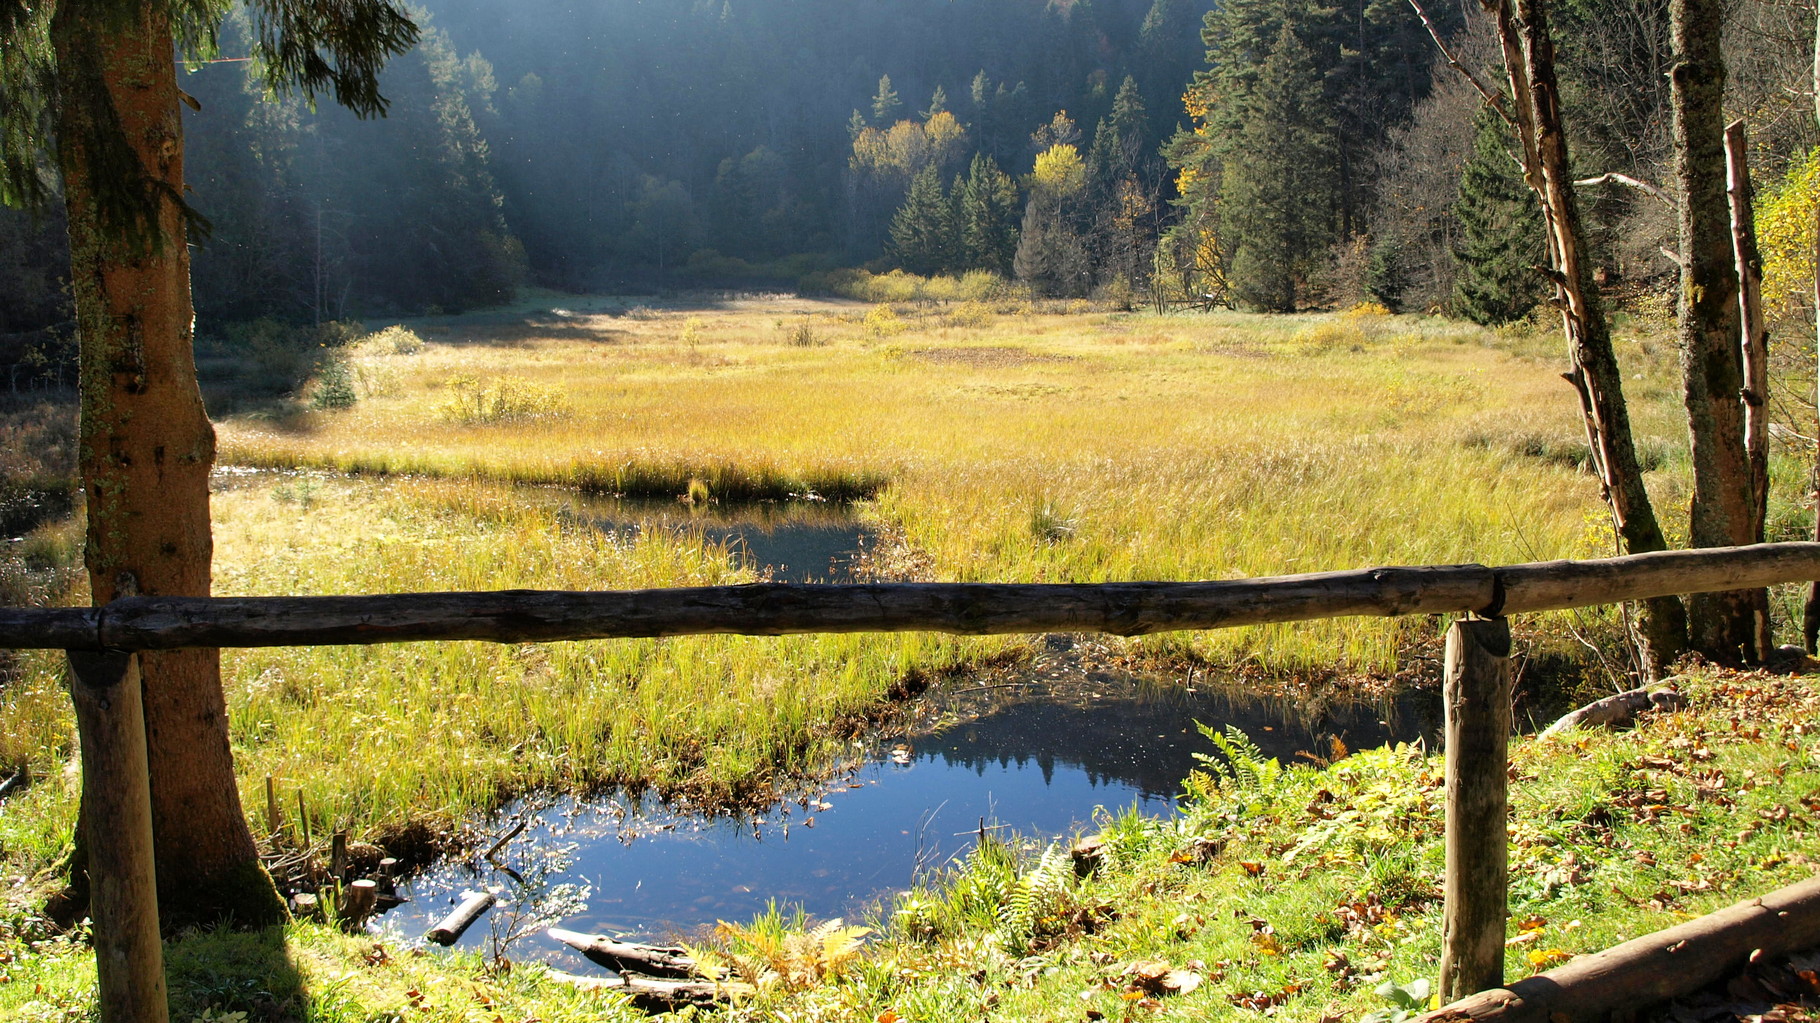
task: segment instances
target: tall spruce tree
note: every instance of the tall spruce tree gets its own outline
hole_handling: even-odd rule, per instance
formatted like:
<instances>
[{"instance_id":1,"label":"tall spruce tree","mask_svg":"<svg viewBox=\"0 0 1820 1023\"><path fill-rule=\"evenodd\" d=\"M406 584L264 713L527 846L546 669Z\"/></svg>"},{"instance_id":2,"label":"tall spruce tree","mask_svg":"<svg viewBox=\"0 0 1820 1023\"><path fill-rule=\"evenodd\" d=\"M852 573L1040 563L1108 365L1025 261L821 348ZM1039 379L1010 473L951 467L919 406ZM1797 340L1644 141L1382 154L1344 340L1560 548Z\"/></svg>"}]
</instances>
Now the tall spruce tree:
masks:
<instances>
[{"instance_id":1,"label":"tall spruce tree","mask_svg":"<svg viewBox=\"0 0 1820 1023\"><path fill-rule=\"evenodd\" d=\"M898 209L889 226L889 244L891 255L900 267L913 273L930 274L953 268L956 262L957 234L954 207L944 189L938 168L932 163L922 169L914 178L903 205Z\"/></svg>"},{"instance_id":2,"label":"tall spruce tree","mask_svg":"<svg viewBox=\"0 0 1820 1023\"><path fill-rule=\"evenodd\" d=\"M1545 260L1543 225L1540 212L1512 154L1515 140L1506 121L1487 106L1474 115L1475 145L1464 165L1454 212L1461 229L1454 303L1459 314L1475 322L1488 325L1509 322L1525 315L1540 301L1546 281L1537 269Z\"/></svg>"},{"instance_id":3,"label":"tall spruce tree","mask_svg":"<svg viewBox=\"0 0 1820 1023\"><path fill-rule=\"evenodd\" d=\"M1193 247L1226 253L1223 265L1235 297L1260 308L1283 309L1301 300L1302 281L1326 259L1332 240L1362 233L1363 211L1371 206L1372 179L1359 171L1367 155L1428 89L1432 45L1410 6L1387 0L1222 0L1204 17L1207 68L1197 72L1183 99L1194 126L1177 134L1168 147L1169 162L1178 170L1178 203L1199 234L1218 229ZM1437 11L1442 32L1457 23L1458 12Z\"/></svg>"},{"instance_id":4,"label":"tall spruce tree","mask_svg":"<svg viewBox=\"0 0 1820 1023\"><path fill-rule=\"evenodd\" d=\"M184 199L182 99L174 57L208 51L227 0L158 0L44 3L0 0L0 197L11 203L41 202L50 191L39 170L45 156L54 157L68 223L72 290L81 340L79 465L88 506L85 558L93 602L103 604L122 594L204 596L210 592L212 548L208 480L215 453L214 432L201 404L193 356L187 238L194 218ZM284 905L262 868L241 808L231 754L217 650L197 649L140 654L161 922L167 929L226 920L251 926L285 919ZM386 58L410 47L418 32L404 12L385 0L270 0L252 5L255 50L273 87L299 87L309 97L326 90L361 115L384 112L375 77ZM79 828L72 883L57 907L67 919L77 918L86 899L85 838Z\"/></svg>"},{"instance_id":5,"label":"tall spruce tree","mask_svg":"<svg viewBox=\"0 0 1820 1023\"><path fill-rule=\"evenodd\" d=\"M955 199L959 248L964 266L969 269L984 269L1003 274L1010 274L1018 242L1019 196L1017 185L989 155L978 154L972 160L967 177L959 185Z\"/></svg>"},{"instance_id":6,"label":"tall spruce tree","mask_svg":"<svg viewBox=\"0 0 1820 1023\"><path fill-rule=\"evenodd\" d=\"M1268 311L1294 311L1301 296L1303 280L1334 239L1335 170L1332 158L1333 121L1321 95L1322 73L1290 23L1285 20L1257 73L1251 94L1240 110L1237 141L1223 162L1221 185L1232 230L1231 284L1235 295L1244 303Z\"/></svg>"},{"instance_id":7,"label":"tall spruce tree","mask_svg":"<svg viewBox=\"0 0 1820 1023\"><path fill-rule=\"evenodd\" d=\"M1136 171L1151 146L1144 104L1135 79L1127 75L1116 94L1111 113L1097 123L1088 161L1091 172L1104 187L1114 190L1119 182Z\"/></svg>"},{"instance_id":8,"label":"tall spruce tree","mask_svg":"<svg viewBox=\"0 0 1820 1023\"><path fill-rule=\"evenodd\" d=\"M901 101L891 82L890 76L886 74L880 77L877 90L871 102L872 120L874 124L883 127L888 127L896 116L902 105Z\"/></svg>"}]
</instances>

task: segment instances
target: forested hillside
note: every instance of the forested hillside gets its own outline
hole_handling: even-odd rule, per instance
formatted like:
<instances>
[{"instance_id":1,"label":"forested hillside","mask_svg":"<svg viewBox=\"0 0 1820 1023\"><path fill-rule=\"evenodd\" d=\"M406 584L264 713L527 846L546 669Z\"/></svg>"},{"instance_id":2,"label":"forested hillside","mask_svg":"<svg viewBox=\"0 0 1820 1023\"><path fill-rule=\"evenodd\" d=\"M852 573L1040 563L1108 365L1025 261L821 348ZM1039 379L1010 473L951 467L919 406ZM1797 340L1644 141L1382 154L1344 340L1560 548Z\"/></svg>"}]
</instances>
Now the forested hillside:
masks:
<instances>
[{"instance_id":1,"label":"forested hillside","mask_svg":"<svg viewBox=\"0 0 1820 1023\"><path fill-rule=\"evenodd\" d=\"M435 1L422 10L423 42L383 73L390 115L374 121L263 94L240 20L224 25L218 60L191 68L182 81L200 108L187 117L193 202L213 227L195 255L195 297L205 326L260 317L307 322L497 303L528 283L575 289L829 280L827 270L991 271L1049 295L1097 295L1121 304L1165 298L1281 310L1373 300L1394 308L1436 308L1491 323L1523 315L1538 298L1539 224L1509 156L1510 139L1466 80L1446 65L1406 0L937 0L707 0L686 4ZM1644 0L1566 0L1556 12L1575 161L1588 177L1615 172L1653 183L1667 178L1667 8ZM1811 2L1738 0L1729 23L1730 113L1750 119L1760 191L1788 215L1765 226L1768 249L1794 251L1812 194ZM0 332L19 336L63 321L61 224L8 211L0 224ZM1596 252L1610 285L1647 285L1672 269L1662 250L1675 233L1670 209L1635 188L1589 188ZM1428 13L1470 67L1489 67L1498 57L1472 3L1435 2Z\"/></svg>"}]
</instances>

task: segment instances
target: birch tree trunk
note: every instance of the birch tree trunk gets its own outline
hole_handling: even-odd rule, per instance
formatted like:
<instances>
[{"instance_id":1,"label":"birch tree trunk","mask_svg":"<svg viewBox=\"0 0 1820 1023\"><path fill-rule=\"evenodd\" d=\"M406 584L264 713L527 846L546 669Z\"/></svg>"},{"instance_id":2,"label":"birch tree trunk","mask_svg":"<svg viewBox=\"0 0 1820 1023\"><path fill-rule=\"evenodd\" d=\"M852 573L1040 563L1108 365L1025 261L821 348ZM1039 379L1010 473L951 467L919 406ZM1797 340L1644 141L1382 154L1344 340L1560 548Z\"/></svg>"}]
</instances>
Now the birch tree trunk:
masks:
<instances>
[{"instance_id":1,"label":"birch tree trunk","mask_svg":"<svg viewBox=\"0 0 1820 1023\"><path fill-rule=\"evenodd\" d=\"M1739 304L1741 339L1743 442L1750 484L1748 530L1756 543L1765 540L1769 484L1768 375L1768 328L1762 306L1762 262L1754 225L1754 194L1748 161L1746 124L1739 120L1725 127L1726 181L1734 261L1739 283ZM1766 658L1774 648L1767 591L1752 591L1753 642L1760 657Z\"/></svg>"}]
</instances>

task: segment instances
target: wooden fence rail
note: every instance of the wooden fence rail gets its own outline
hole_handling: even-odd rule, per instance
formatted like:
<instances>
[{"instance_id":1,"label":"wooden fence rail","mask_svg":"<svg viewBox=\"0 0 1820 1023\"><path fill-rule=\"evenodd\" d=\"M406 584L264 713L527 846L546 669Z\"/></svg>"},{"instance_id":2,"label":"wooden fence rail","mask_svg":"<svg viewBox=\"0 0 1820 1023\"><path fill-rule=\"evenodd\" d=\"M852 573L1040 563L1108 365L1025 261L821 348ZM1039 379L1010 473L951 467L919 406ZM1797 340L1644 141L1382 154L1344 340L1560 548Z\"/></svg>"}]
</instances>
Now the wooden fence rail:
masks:
<instances>
[{"instance_id":1,"label":"wooden fence rail","mask_svg":"<svg viewBox=\"0 0 1820 1023\"><path fill-rule=\"evenodd\" d=\"M0 608L0 648L149 650L188 647L247 647L471 640L514 642L656 637L714 633L757 635L916 631L988 634L1084 631L1131 635L1339 617L1472 612L1486 617L1820 579L1820 543L1806 542L1654 553L1595 560L1542 562L1493 568L1477 565L1397 567L1215 582L1060 584L892 583L844 585L772 584L623 591L514 591L296 597L130 597L96 608L32 609Z\"/></svg>"},{"instance_id":2,"label":"wooden fence rail","mask_svg":"<svg viewBox=\"0 0 1820 1023\"><path fill-rule=\"evenodd\" d=\"M0 648L66 649L81 738L94 931L103 1023L160 1023L167 1018L150 837L151 825L135 651L189 647L242 647L468 640L511 642L653 637L714 633L769 635L821 632L924 631L976 634L1087 631L1132 635L1337 617L1459 613L1449 635L1446 678L1447 868L1442 985L1450 997L1500 985L1506 915L1506 745L1510 728L1509 637L1504 615L1667 596L1820 580L1820 543L1786 543L1487 568L1477 565L1405 567L1215 582L1188 583L755 585L633 591L515 591L304 597L131 597L98 608L0 609Z\"/></svg>"}]
</instances>

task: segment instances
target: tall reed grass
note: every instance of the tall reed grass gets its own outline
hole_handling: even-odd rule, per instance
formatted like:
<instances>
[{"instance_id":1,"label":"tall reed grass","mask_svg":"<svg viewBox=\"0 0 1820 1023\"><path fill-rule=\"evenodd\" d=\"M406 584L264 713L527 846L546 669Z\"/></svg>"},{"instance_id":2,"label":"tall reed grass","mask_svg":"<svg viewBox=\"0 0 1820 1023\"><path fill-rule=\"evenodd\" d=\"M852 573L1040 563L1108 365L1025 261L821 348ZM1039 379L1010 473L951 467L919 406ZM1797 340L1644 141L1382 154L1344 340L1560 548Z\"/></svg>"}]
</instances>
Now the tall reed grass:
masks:
<instances>
[{"instance_id":1,"label":"tall reed grass","mask_svg":"<svg viewBox=\"0 0 1820 1023\"><path fill-rule=\"evenodd\" d=\"M563 317L558 327L491 317L411 323L424 345L407 358L356 345L351 360L385 360L394 385L345 410L220 424L223 463L364 475L364 480L325 478L304 502L278 500L274 481L231 487L216 497L218 593L341 593L455 589L648 587L744 581L738 560L685 529L603 534L512 488L530 483L719 503L813 497L848 502L890 542L874 561L913 578L971 581L1188 580L1421 563L1496 563L1607 553L1594 479L1554 452L1570 447L1579 427L1549 339L1404 316L1099 315L904 306L888 339L871 328L871 305L781 299ZM903 679L1015 648L1018 640L866 635L509 645L458 644L240 651L226 655L234 742L250 798L269 773L328 822L382 830L420 816L449 818L529 787L650 786L707 800L745 799L836 754L842 736ZM1340 620L1134 640L1131 647L1254 670L1392 670L1438 628L1428 620ZM1670 352L1632 351L1636 427L1661 460L1650 480L1669 513L1686 492ZM451 379L503 380L568 396L562 417L462 425L437 414ZM43 661L32 684L7 693L7 748L51 770L68 751L67 722L53 706L55 662ZM795 344L779 317L813 323L818 345Z\"/></svg>"}]
</instances>

